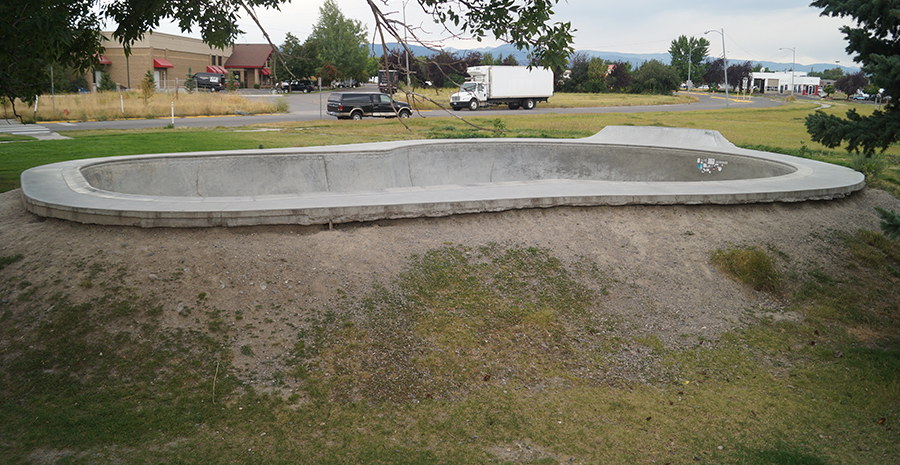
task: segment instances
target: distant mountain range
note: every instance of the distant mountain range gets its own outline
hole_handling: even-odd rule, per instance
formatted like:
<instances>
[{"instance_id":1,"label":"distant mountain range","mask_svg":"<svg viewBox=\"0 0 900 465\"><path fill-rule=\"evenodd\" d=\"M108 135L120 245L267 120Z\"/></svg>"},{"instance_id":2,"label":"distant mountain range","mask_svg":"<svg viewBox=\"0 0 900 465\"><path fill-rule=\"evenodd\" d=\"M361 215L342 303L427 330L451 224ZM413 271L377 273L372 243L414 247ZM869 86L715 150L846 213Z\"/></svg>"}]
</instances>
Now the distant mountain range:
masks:
<instances>
[{"instance_id":1,"label":"distant mountain range","mask_svg":"<svg viewBox=\"0 0 900 465\"><path fill-rule=\"evenodd\" d=\"M656 59L668 65L671 57L668 53L642 54L624 53L607 51L579 50L576 53L584 53L591 57L600 57L605 60L630 62L634 68L646 61ZM505 44L497 47L488 47L469 49L446 48L447 51L463 55L468 52L490 53L496 58L501 55L504 57L514 55L519 63L526 63L528 53L517 50L513 45ZM808 64L796 63L796 71L822 71L839 67L847 74L858 72L861 68L830 63L820 63ZM791 63L749 60L754 64L760 64L770 71L788 71L791 67ZM410 49L417 56L427 56L434 52L421 46L411 45ZM381 54L382 46L379 44L371 46L371 50L377 55ZM729 64L740 63L748 60L736 58L728 58ZM396 50L398 47L396 43L390 43L386 46L391 50Z\"/></svg>"}]
</instances>

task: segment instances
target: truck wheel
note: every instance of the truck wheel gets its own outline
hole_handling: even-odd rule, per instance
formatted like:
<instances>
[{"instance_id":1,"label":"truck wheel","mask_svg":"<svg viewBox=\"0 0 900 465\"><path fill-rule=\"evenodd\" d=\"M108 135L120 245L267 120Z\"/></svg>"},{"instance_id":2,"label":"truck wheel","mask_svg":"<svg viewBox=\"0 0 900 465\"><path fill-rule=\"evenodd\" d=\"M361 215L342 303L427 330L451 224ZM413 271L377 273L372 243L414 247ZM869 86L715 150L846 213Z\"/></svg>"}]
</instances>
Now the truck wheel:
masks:
<instances>
[{"instance_id":1,"label":"truck wheel","mask_svg":"<svg viewBox=\"0 0 900 465\"><path fill-rule=\"evenodd\" d=\"M403 109L398 112L399 118L404 119L406 119L410 117L411 115L410 111L405 109Z\"/></svg>"},{"instance_id":2,"label":"truck wheel","mask_svg":"<svg viewBox=\"0 0 900 465\"><path fill-rule=\"evenodd\" d=\"M478 109L479 105L478 101L475 99L473 99L469 102L468 107L470 111L475 111Z\"/></svg>"},{"instance_id":3,"label":"truck wheel","mask_svg":"<svg viewBox=\"0 0 900 465\"><path fill-rule=\"evenodd\" d=\"M451 106L452 110L457 111L461 110L461 107L455 106Z\"/></svg>"},{"instance_id":4,"label":"truck wheel","mask_svg":"<svg viewBox=\"0 0 900 465\"><path fill-rule=\"evenodd\" d=\"M351 113L351 119L355 121L358 121L362 119L363 117L362 113L358 111Z\"/></svg>"},{"instance_id":5,"label":"truck wheel","mask_svg":"<svg viewBox=\"0 0 900 465\"><path fill-rule=\"evenodd\" d=\"M508 104L508 108L511 110L515 110L519 108L520 106L521 105L517 102L511 102L509 103Z\"/></svg>"},{"instance_id":6,"label":"truck wheel","mask_svg":"<svg viewBox=\"0 0 900 465\"><path fill-rule=\"evenodd\" d=\"M532 110L535 106L535 100L533 99L524 99L522 102L522 107L527 110Z\"/></svg>"}]
</instances>

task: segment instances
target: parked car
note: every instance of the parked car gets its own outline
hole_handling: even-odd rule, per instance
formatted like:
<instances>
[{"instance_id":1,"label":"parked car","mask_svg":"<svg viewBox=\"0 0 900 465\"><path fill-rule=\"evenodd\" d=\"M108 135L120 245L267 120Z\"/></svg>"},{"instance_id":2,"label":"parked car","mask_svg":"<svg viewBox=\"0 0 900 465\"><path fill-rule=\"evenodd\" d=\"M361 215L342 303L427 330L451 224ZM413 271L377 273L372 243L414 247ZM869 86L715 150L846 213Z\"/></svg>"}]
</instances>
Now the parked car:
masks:
<instances>
[{"instance_id":1,"label":"parked car","mask_svg":"<svg viewBox=\"0 0 900 465\"><path fill-rule=\"evenodd\" d=\"M194 75L194 79L197 85L197 89L203 89L214 92L225 90L226 79L225 74L200 72Z\"/></svg>"},{"instance_id":2,"label":"parked car","mask_svg":"<svg viewBox=\"0 0 900 465\"><path fill-rule=\"evenodd\" d=\"M360 86L359 82L354 79L347 79L349 80L335 81L331 84L333 88L355 88Z\"/></svg>"},{"instance_id":3,"label":"parked car","mask_svg":"<svg viewBox=\"0 0 900 465\"><path fill-rule=\"evenodd\" d=\"M408 103L393 100L388 94L364 92L336 92L329 96L327 104L327 113L340 119L360 120L364 117L392 117L409 118L411 114L411 109Z\"/></svg>"},{"instance_id":4,"label":"parked car","mask_svg":"<svg viewBox=\"0 0 900 465\"><path fill-rule=\"evenodd\" d=\"M316 85L312 80L294 80L287 82L281 82L281 90L284 92L301 92L306 93L311 92L316 90Z\"/></svg>"}]
</instances>

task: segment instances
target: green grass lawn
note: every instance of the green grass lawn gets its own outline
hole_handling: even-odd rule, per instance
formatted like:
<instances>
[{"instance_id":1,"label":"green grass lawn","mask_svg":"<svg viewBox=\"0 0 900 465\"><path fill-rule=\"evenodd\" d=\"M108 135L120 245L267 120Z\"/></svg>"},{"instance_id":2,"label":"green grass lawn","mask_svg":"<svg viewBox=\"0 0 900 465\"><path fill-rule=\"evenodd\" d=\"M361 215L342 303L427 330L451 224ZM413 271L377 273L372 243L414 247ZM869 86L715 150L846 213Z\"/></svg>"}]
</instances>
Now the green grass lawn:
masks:
<instances>
[{"instance_id":1,"label":"green grass lawn","mask_svg":"<svg viewBox=\"0 0 900 465\"><path fill-rule=\"evenodd\" d=\"M766 319L726 334L719 342L669 350L655 337L619 337L627 322L599 319L592 309L602 294L583 286L609 279L591 262L567 265L541 247L447 245L410 258L391 289L371 288L362 299L335 302L335 311L313 316L288 344L290 357L268 382L277 386L287 378L303 380L301 393L285 398L256 391L232 374L234 353L263 357L231 343L242 313L206 307L203 294L197 296L191 317L207 323L208 331L165 331L158 323L166 311L162 295L141 294L123 284L127 266L110 266L101 254L72 264L72 272L85 277L80 286L102 291L96 299L77 303L64 293L44 294L43 283L29 283L22 255L0 256L0 289L18 297L0 304L0 456L3 463L267 463L410 463L811 464L897 463L900 454L900 244L869 230L845 234L822 232L822 259L840 265L841 274L826 274L811 263L791 262L789 251L734 248L709 252L723 273L776 294L803 317L798 321ZM277 132L226 128L69 132L71 140L0 143L0 185L4 191L18 187L18 174L30 167L62 160L145 153L285 147L423 138L496 136L451 118L409 119L410 131L394 120L324 121L267 125ZM505 137L585 137L609 125L648 125L715 129L739 145L772 149L842 164L853 161L845 152L825 150L808 140L802 121L816 106L794 102L778 108L711 112L475 117L472 121ZM625 345L653 354L656 363L647 382L616 380L614 355ZM885 155L890 165L870 180L897 189L897 147ZM338 310L354 308L355 320Z\"/></svg>"}]
</instances>

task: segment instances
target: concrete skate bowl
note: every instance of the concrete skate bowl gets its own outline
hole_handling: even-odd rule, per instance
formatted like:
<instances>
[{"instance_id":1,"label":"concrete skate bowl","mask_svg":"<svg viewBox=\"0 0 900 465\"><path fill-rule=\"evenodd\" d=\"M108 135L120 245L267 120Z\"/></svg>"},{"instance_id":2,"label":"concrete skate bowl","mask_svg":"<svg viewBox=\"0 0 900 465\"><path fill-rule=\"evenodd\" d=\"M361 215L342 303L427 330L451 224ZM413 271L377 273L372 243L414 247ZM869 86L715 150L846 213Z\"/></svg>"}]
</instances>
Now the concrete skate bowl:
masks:
<instances>
[{"instance_id":1,"label":"concrete skate bowl","mask_svg":"<svg viewBox=\"0 0 900 465\"><path fill-rule=\"evenodd\" d=\"M699 204L735 204L761 202L790 202L839 198L865 187L863 174L839 166L783 155L737 148L714 131L649 127L610 127L585 139L491 139L407 141L320 147L146 155L79 160L35 167L21 174L22 195L27 209L38 215L86 223L151 227L202 227L274 224L324 224L487 212L528 208L565 206Z\"/></svg>"}]
</instances>

